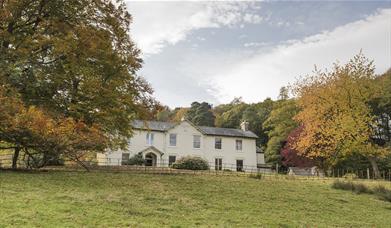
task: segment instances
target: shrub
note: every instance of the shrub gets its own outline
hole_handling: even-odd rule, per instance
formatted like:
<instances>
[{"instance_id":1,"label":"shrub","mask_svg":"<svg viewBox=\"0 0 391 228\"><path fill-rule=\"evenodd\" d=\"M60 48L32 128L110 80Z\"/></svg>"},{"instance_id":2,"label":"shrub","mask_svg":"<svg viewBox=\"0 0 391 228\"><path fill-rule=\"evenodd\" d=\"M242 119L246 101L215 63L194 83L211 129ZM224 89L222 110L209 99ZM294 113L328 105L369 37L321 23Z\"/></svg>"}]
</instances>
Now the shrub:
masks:
<instances>
[{"instance_id":1,"label":"shrub","mask_svg":"<svg viewBox=\"0 0 391 228\"><path fill-rule=\"evenodd\" d=\"M363 193L368 193L370 194L374 192L365 185L360 183L354 183L350 181L342 181L336 180L332 185L333 188L336 189L349 190L354 192L358 194Z\"/></svg>"},{"instance_id":2,"label":"shrub","mask_svg":"<svg viewBox=\"0 0 391 228\"><path fill-rule=\"evenodd\" d=\"M124 162L125 165L143 165L145 162L145 160L141 154L137 154L132 157L128 159L130 160Z\"/></svg>"},{"instance_id":3,"label":"shrub","mask_svg":"<svg viewBox=\"0 0 391 228\"><path fill-rule=\"evenodd\" d=\"M381 199L385 201L391 202L391 190L379 185L380 186L375 187L374 190L375 194Z\"/></svg>"},{"instance_id":4,"label":"shrub","mask_svg":"<svg viewBox=\"0 0 391 228\"><path fill-rule=\"evenodd\" d=\"M207 161L201 158L197 157L186 156L179 159L173 164L172 168L179 169L198 170L207 170L209 169L209 165Z\"/></svg>"},{"instance_id":5,"label":"shrub","mask_svg":"<svg viewBox=\"0 0 391 228\"><path fill-rule=\"evenodd\" d=\"M369 188L363 184L359 183L354 183L350 181L348 182L336 180L333 184L332 187L336 189L349 190L354 192L358 194L363 193L371 194L375 194L377 196L382 200L386 201L391 202L391 190L386 188L385 187L380 185L374 188L373 190Z\"/></svg>"}]
</instances>

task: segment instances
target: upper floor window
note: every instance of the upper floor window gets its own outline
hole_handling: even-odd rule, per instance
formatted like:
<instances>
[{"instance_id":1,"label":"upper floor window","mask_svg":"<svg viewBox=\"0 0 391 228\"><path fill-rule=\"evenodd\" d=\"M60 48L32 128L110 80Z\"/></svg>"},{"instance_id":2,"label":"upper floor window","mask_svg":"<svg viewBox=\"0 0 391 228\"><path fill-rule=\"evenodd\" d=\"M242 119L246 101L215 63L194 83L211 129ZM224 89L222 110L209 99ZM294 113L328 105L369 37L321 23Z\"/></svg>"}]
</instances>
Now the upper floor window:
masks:
<instances>
[{"instance_id":1,"label":"upper floor window","mask_svg":"<svg viewBox=\"0 0 391 228\"><path fill-rule=\"evenodd\" d=\"M193 148L200 148L201 146L201 136L199 135L193 135Z\"/></svg>"},{"instance_id":2,"label":"upper floor window","mask_svg":"<svg viewBox=\"0 0 391 228\"><path fill-rule=\"evenodd\" d=\"M169 146L176 146L177 142L177 134L169 134Z\"/></svg>"},{"instance_id":3,"label":"upper floor window","mask_svg":"<svg viewBox=\"0 0 391 228\"><path fill-rule=\"evenodd\" d=\"M222 147L222 138L215 138L215 149L221 149Z\"/></svg>"},{"instance_id":4,"label":"upper floor window","mask_svg":"<svg viewBox=\"0 0 391 228\"><path fill-rule=\"evenodd\" d=\"M146 136L146 141L147 145L153 145L154 135L154 133L147 133Z\"/></svg>"},{"instance_id":5,"label":"upper floor window","mask_svg":"<svg viewBox=\"0 0 391 228\"><path fill-rule=\"evenodd\" d=\"M242 150L242 140L236 140L236 150Z\"/></svg>"}]
</instances>

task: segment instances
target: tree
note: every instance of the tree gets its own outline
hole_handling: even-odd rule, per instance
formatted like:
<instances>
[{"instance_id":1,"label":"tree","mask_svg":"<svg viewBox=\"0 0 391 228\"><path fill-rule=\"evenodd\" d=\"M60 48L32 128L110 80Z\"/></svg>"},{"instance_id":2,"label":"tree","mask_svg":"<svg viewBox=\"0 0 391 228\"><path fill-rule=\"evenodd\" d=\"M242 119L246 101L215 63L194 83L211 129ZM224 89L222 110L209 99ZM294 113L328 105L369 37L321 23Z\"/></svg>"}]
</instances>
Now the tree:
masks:
<instances>
[{"instance_id":1,"label":"tree","mask_svg":"<svg viewBox=\"0 0 391 228\"><path fill-rule=\"evenodd\" d=\"M248 107L243 111L242 116L242 121L246 121L249 122L249 130L250 130L255 133L258 137L257 141L257 145L258 145L265 148L268 141L268 135L267 133L268 129L264 125L264 123L270 115L271 112L273 108L274 102L269 97L262 102L257 103L248 105Z\"/></svg>"},{"instance_id":2,"label":"tree","mask_svg":"<svg viewBox=\"0 0 391 228\"><path fill-rule=\"evenodd\" d=\"M335 64L332 72L323 72L316 70L314 75L308 77L298 82L295 86L295 93L298 98L298 104L302 110L294 117L303 126L303 130L295 145L295 149L302 155L316 159L324 159L324 166L335 164L339 159L347 156L355 152L362 154L369 160L374 170L375 176L379 177L379 172L377 164L377 159L387 153L387 151L377 146L372 140L373 134L373 130L371 126L376 126L377 124L368 105L375 93L376 89L374 85L374 70L373 63L366 58L361 53L357 55L345 65Z\"/></svg>"},{"instance_id":3,"label":"tree","mask_svg":"<svg viewBox=\"0 0 391 228\"><path fill-rule=\"evenodd\" d=\"M296 142L300 136L301 130L302 132L303 128L302 126L295 129L291 132L289 134L287 137L286 142L282 150L281 149L282 164L287 167L311 167L315 165L316 164L314 160L309 159L309 158L299 154L294 148L294 146Z\"/></svg>"},{"instance_id":4,"label":"tree","mask_svg":"<svg viewBox=\"0 0 391 228\"><path fill-rule=\"evenodd\" d=\"M96 124L109 136L111 147L120 146L125 148L127 139L133 132L129 123L135 118L143 116L153 100L150 95L152 91L148 84L136 74L142 63L140 53L129 36L129 26L132 19L127 10L123 1L117 1L116 5L112 1L100 0L71 0L67 1L57 0L10 0L0 2L0 84L9 85L17 90L26 106L35 106L50 113L50 115L62 118L71 118L85 123L89 126Z\"/></svg>"},{"instance_id":5,"label":"tree","mask_svg":"<svg viewBox=\"0 0 391 228\"><path fill-rule=\"evenodd\" d=\"M171 122L179 122L186 116L189 109L190 108L176 108L175 107L173 116L171 120L173 121Z\"/></svg>"},{"instance_id":6,"label":"tree","mask_svg":"<svg viewBox=\"0 0 391 228\"><path fill-rule=\"evenodd\" d=\"M280 150L284 147L289 133L293 130L298 126L297 122L293 120L293 118L299 110L295 100L290 99L288 100L281 100L275 103L269 117L267 119L264 123L264 128L268 129L268 140L266 149L265 154L266 160L268 163L277 164L275 163L281 164L281 159Z\"/></svg>"},{"instance_id":7,"label":"tree","mask_svg":"<svg viewBox=\"0 0 391 228\"><path fill-rule=\"evenodd\" d=\"M377 86L377 92L374 97L370 101L371 111L375 118L375 121L378 123L376 127L373 128L374 133L373 138L374 142L380 146L387 146L391 149L391 68L387 72L380 76L375 79L375 82Z\"/></svg>"},{"instance_id":8,"label":"tree","mask_svg":"<svg viewBox=\"0 0 391 228\"><path fill-rule=\"evenodd\" d=\"M195 124L201 126L214 126L215 118L215 117L212 111L212 106L209 104L205 102L200 103L198 102L192 102L191 106L186 115L186 118Z\"/></svg>"},{"instance_id":9,"label":"tree","mask_svg":"<svg viewBox=\"0 0 391 228\"><path fill-rule=\"evenodd\" d=\"M0 141L6 142L8 146L0 149L14 149L14 154L12 164L12 168L17 168L17 162L19 154L22 150L28 158L28 166L40 167L45 165L49 156L62 156L83 165L80 160L85 155L87 151L98 151L102 152L107 146L107 138L97 125L88 126L82 122L73 120L72 118L61 118L53 119L42 110L33 106L26 108L21 100L19 99L18 94L4 87L0 87Z\"/></svg>"},{"instance_id":10,"label":"tree","mask_svg":"<svg viewBox=\"0 0 391 228\"><path fill-rule=\"evenodd\" d=\"M217 127L230 128L237 128L239 127L242 120L243 113L244 111L248 106L249 105L245 103L237 100L235 100L229 104L222 106L215 107L220 109L224 109L224 113L223 111L222 114L218 115L216 119L216 125Z\"/></svg>"},{"instance_id":11,"label":"tree","mask_svg":"<svg viewBox=\"0 0 391 228\"><path fill-rule=\"evenodd\" d=\"M289 99L289 91L287 87L281 87L279 93L278 99L281 100L285 100Z\"/></svg>"}]
</instances>

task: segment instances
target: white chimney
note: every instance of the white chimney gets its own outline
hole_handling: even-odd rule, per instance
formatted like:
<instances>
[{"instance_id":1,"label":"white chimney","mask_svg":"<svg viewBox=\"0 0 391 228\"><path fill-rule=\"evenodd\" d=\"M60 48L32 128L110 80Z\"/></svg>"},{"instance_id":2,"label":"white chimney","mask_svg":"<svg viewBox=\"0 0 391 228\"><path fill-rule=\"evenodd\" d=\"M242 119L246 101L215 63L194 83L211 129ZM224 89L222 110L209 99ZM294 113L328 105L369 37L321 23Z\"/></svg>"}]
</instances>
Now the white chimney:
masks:
<instances>
[{"instance_id":1,"label":"white chimney","mask_svg":"<svg viewBox=\"0 0 391 228\"><path fill-rule=\"evenodd\" d=\"M242 121L241 125L240 123L241 130L245 131L249 131L249 122L245 121Z\"/></svg>"}]
</instances>

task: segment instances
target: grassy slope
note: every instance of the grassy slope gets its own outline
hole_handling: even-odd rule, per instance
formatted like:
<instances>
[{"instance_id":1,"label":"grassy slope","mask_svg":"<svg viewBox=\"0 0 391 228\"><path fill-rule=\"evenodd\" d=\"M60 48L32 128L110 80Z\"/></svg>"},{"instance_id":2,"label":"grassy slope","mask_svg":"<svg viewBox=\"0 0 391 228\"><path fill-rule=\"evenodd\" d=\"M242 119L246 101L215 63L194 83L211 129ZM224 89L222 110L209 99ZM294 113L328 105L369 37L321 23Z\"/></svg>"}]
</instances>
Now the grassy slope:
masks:
<instances>
[{"instance_id":1,"label":"grassy slope","mask_svg":"<svg viewBox=\"0 0 391 228\"><path fill-rule=\"evenodd\" d=\"M331 189L330 182L315 180L304 181L294 180L257 180L244 177L198 176L187 175L181 176L132 174L126 173L86 173L64 172L34 173L0 172L0 226L38 226L42 227L77 226L123 227L128 226L217 226L301 226L305 225L322 227L326 226L385 227L391 225L391 204L380 200L370 195L357 195L347 191Z\"/></svg>"}]
</instances>

